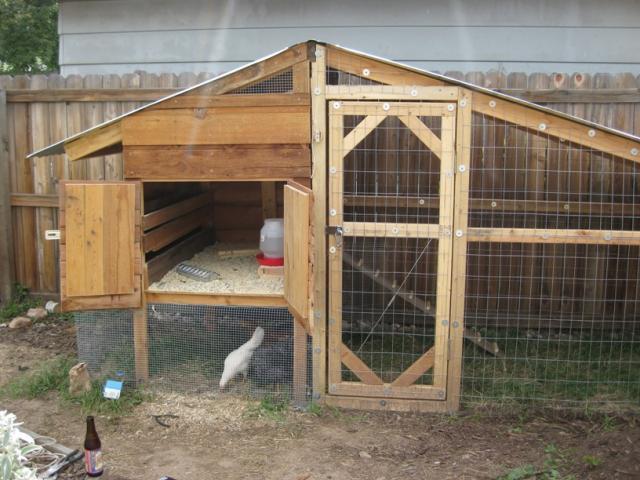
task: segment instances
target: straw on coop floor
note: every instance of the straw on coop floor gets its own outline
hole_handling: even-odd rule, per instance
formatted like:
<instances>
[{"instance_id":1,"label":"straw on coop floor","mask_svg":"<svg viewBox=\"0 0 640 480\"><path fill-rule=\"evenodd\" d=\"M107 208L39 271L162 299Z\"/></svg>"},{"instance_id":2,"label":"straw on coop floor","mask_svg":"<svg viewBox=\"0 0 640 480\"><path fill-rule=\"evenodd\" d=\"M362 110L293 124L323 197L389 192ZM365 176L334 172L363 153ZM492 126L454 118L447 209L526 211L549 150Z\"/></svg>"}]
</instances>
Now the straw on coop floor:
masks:
<instances>
[{"instance_id":1,"label":"straw on coop floor","mask_svg":"<svg viewBox=\"0 0 640 480\"><path fill-rule=\"evenodd\" d=\"M177 272L176 267L167 272L162 279L150 285L150 290L159 291L190 292L219 293L282 294L284 289L284 279L280 276L259 276L258 271L258 265L255 255L257 247L254 251L228 244L217 244L206 248L184 263L214 272L211 280L205 282L192 279Z\"/></svg>"}]
</instances>

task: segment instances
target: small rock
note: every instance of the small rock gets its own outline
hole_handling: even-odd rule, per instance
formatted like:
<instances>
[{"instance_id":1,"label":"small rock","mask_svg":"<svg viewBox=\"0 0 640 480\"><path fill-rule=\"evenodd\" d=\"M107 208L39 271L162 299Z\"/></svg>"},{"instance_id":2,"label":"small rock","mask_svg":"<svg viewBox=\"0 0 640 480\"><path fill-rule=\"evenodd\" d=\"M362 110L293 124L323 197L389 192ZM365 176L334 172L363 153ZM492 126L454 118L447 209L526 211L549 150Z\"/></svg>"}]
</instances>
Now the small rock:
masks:
<instances>
[{"instance_id":1,"label":"small rock","mask_svg":"<svg viewBox=\"0 0 640 480\"><path fill-rule=\"evenodd\" d=\"M25 317L16 317L9 322L9 328L12 329L16 329L27 328L31 327L32 323L32 319Z\"/></svg>"},{"instance_id":2,"label":"small rock","mask_svg":"<svg viewBox=\"0 0 640 480\"><path fill-rule=\"evenodd\" d=\"M35 307L37 308L31 308L28 310L26 315L30 318L35 320L39 320L45 318L48 314L47 310L45 308L39 307Z\"/></svg>"},{"instance_id":3,"label":"small rock","mask_svg":"<svg viewBox=\"0 0 640 480\"><path fill-rule=\"evenodd\" d=\"M91 390L91 382L86 363L78 363L69 370L69 393L72 397Z\"/></svg>"},{"instance_id":4,"label":"small rock","mask_svg":"<svg viewBox=\"0 0 640 480\"><path fill-rule=\"evenodd\" d=\"M360 457L364 459L368 459L372 458L370 454L369 454L365 451L360 451L359 454Z\"/></svg>"}]
</instances>

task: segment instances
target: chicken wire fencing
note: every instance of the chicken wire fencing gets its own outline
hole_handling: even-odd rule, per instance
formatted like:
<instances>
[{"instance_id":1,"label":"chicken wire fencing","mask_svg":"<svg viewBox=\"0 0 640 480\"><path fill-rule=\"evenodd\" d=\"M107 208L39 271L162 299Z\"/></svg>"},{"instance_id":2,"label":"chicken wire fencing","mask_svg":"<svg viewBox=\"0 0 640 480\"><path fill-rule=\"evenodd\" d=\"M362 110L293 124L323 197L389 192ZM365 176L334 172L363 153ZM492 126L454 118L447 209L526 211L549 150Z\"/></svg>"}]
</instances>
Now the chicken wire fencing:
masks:
<instances>
[{"instance_id":1,"label":"chicken wire fencing","mask_svg":"<svg viewBox=\"0 0 640 480\"><path fill-rule=\"evenodd\" d=\"M528 129L483 113L474 113L469 124L471 145L467 187L463 191L462 208L469 225L463 235L466 241L465 325L483 339L481 346L465 340L462 370L462 398L469 403L506 402L538 402L548 405L638 409L640 405L640 235L640 169L637 162L629 159L629 150L604 152L549 135L544 123ZM567 139L586 133L592 139L601 133L576 125L555 130ZM480 346L498 350L496 356Z\"/></svg>"},{"instance_id":2,"label":"chicken wire fencing","mask_svg":"<svg viewBox=\"0 0 640 480\"><path fill-rule=\"evenodd\" d=\"M310 343L308 337L294 349L293 318L286 308L271 308L154 304L147 306L149 378L145 385L152 390L191 393L219 392L221 378L226 367L225 360L234 351L254 338L251 348L245 347L232 366L226 370L232 374L221 391L226 394L254 398L270 397L303 403L310 399L311 370ZM133 317L131 311L106 310L76 314L79 359L88 364L90 373L96 378L123 376L127 382L135 382L135 355L133 336Z\"/></svg>"}]
</instances>

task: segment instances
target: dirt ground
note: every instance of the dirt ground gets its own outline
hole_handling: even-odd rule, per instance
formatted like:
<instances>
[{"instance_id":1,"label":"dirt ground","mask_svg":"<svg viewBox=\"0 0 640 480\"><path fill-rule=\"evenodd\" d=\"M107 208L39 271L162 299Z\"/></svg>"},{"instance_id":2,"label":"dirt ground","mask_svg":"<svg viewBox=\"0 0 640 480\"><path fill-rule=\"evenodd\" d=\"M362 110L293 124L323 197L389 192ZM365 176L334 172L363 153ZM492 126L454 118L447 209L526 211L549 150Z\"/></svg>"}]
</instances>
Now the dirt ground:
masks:
<instances>
[{"instance_id":1,"label":"dirt ground","mask_svg":"<svg viewBox=\"0 0 640 480\"><path fill-rule=\"evenodd\" d=\"M131 415L118 418L99 416L97 422L107 468L106 479L156 479L165 474L179 479L276 479L280 480L351 479L389 480L394 479L497 479L519 467L533 465L532 474L512 478L640 479L640 423L633 417L567 417L560 413L488 413L475 409L467 409L457 416L358 412L323 409L318 415L292 410L279 419L266 418L258 414L254 403L213 392L196 397L161 393L136 408ZM16 376L26 374L38 364L59 354L75 353L73 330L66 324L47 324L20 332L0 328L0 386ZM0 408L14 412L29 430L53 437L59 442L73 448L80 447L84 433L84 416L78 408L62 404L54 393L44 398L33 400L0 400ZM151 415L179 415L164 420L168 427L160 425ZM81 474L66 478L82 478Z\"/></svg>"}]
</instances>

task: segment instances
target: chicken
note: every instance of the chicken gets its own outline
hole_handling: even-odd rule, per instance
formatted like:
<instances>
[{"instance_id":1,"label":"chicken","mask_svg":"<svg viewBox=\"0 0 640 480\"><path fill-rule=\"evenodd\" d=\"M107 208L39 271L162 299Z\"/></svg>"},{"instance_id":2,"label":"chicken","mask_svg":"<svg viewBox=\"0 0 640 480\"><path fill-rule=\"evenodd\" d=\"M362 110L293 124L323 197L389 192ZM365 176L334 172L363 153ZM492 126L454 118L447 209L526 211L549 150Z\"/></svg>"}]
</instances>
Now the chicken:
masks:
<instances>
[{"instance_id":1,"label":"chicken","mask_svg":"<svg viewBox=\"0 0 640 480\"><path fill-rule=\"evenodd\" d=\"M255 383L262 386L273 384L286 384L291 383L293 375L293 345L292 336L287 339L281 339L269 345L264 345L258 348L255 353L248 374L250 379Z\"/></svg>"},{"instance_id":2,"label":"chicken","mask_svg":"<svg viewBox=\"0 0 640 480\"><path fill-rule=\"evenodd\" d=\"M229 354L224 361L224 369L220 381L220 389L222 390L230 380L240 373L246 378L251 359L255 351L262 343L264 336L264 331L262 327L257 327L252 335L251 339Z\"/></svg>"}]
</instances>

